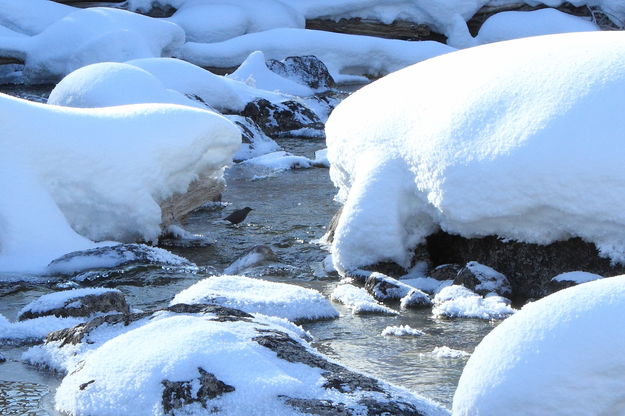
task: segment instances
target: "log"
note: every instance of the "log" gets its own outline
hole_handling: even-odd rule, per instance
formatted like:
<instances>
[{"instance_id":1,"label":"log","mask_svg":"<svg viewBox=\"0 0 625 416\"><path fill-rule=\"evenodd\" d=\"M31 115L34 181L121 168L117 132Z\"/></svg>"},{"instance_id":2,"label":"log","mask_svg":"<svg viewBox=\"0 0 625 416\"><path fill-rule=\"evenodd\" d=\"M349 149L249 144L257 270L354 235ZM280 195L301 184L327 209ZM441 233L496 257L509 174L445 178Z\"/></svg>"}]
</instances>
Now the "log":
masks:
<instances>
[{"instance_id":1,"label":"log","mask_svg":"<svg viewBox=\"0 0 625 416\"><path fill-rule=\"evenodd\" d=\"M184 216L198 208L206 202L219 201L222 193L225 187L225 181L215 178L213 172L201 176L190 184L186 192L181 194L176 194L160 203L162 215L161 220L161 225L163 229L171 224L179 222Z\"/></svg>"},{"instance_id":2,"label":"log","mask_svg":"<svg viewBox=\"0 0 625 416\"><path fill-rule=\"evenodd\" d=\"M362 35L393 39L410 40L416 41L423 40L433 40L444 43L447 41L444 35L434 32L431 28L426 25L402 20L397 20L389 24L370 19L353 18L347 19L343 18L337 21L329 19L311 19L306 21L306 28L309 29L326 31L338 33Z\"/></svg>"}]
</instances>

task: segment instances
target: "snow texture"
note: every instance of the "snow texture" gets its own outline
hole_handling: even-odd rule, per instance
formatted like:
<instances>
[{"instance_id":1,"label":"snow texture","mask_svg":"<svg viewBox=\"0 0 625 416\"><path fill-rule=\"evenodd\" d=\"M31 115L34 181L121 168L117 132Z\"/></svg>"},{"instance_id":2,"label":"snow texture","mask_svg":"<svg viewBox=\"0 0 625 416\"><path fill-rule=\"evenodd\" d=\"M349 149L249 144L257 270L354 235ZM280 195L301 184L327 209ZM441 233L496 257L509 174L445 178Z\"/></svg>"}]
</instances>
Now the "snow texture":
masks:
<instances>
[{"instance_id":1,"label":"snow texture","mask_svg":"<svg viewBox=\"0 0 625 416\"><path fill-rule=\"evenodd\" d=\"M42 32L49 26L58 20L77 10L76 8L54 2L47 0L21 0L17 2L13 0L0 0L0 26L25 35L34 35Z\"/></svg>"},{"instance_id":2,"label":"snow texture","mask_svg":"<svg viewBox=\"0 0 625 416\"><path fill-rule=\"evenodd\" d=\"M93 248L92 240L133 241L139 239L155 241L160 233L161 213L159 203L176 193L185 192L189 184L201 174L216 181L223 177L223 169L240 143L240 133L232 123L215 113L188 107L159 104L124 106L93 109L75 109L34 103L0 94L1 121L4 133L0 146L0 194L13 196L0 199L0 270L40 272L51 260L69 252Z\"/></svg>"},{"instance_id":3,"label":"snow texture","mask_svg":"<svg viewBox=\"0 0 625 416\"><path fill-rule=\"evenodd\" d=\"M471 355L467 352L461 350L453 349L449 347L445 346L435 347L431 353L435 357L441 359L450 359L463 358L467 358Z\"/></svg>"},{"instance_id":4,"label":"snow texture","mask_svg":"<svg viewBox=\"0 0 625 416\"><path fill-rule=\"evenodd\" d=\"M621 352L625 346L625 331L622 313L625 306L625 276L594 281L563 290L527 305L519 312L503 322L482 340L465 367L453 400L453 414L458 416L479 414L485 416L506 414L511 408L519 415L555 414L560 415L623 414L625 410L621 392L625 386L625 364Z\"/></svg>"},{"instance_id":5,"label":"snow texture","mask_svg":"<svg viewBox=\"0 0 625 416\"><path fill-rule=\"evenodd\" d=\"M19 315L29 312L37 314L64 307L69 302L74 299L92 295L99 295L110 292L116 292L121 293L118 289L96 288L83 288L51 293L44 295L31 302L22 308L18 314Z\"/></svg>"},{"instance_id":6,"label":"snow texture","mask_svg":"<svg viewBox=\"0 0 625 416\"><path fill-rule=\"evenodd\" d=\"M396 336L400 337L409 336L421 336L426 334L423 331L413 328L407 325L400 325L398 326L389 326L384 329L381 334L383 336Z\"/></svg>"},{"instance_id":7,"label":"snow texture","mask_svg":"<svg viewBox=\"0 0 625 416\"><path fill-rule=\"evenodd\" d=\"M332 252L337 270L349 270L383 261L393 261L407 268L415 246L440 227L447 232L468 237L494 236L531 243L546 244L576 236L596 244L601 255L625 262L625 213L619 208L625 204L625 179L621 168L625 150L621 143L625 120L616 113L625 90L625 35L617 31L561 34L489 44L437 57L394 73L359 90L342 102L333 112L326 126L331 179L339 189L337 197L345 205L336 229Z\"/></svg>"},{"instance_id":8,"label":"snow texture","mask_svg":"<svg viewBox=\"0 0 625 416\"><path fill-rule=\"evenodd\" d=\"M343 284L336 287L331 294L331 300L341 303L351 310L353 314L379 313L393 315L397 315L398 312L379 303L363 288L358 288L349 284Z\"/></svg>"},{"instance_id":9,"label":"snow texture","mask_svg":"<svg viewBox=\"0 0 625 416\"><path fill-rule=\"evenodd\" d=\"M572 282L576 284L580 284L604 278L602 276L588 272L578 271L573 271L571 272L562 273L556 276L551 279L552 281L561 282Z\"/></svg>"},{"instance_id":10,"label":"snow texture","mask_svg":"<svg viewBox=\"0 0 625 416\"><path fill-rule=\"evenodd\" d=\"M172 305L179 303L191 304L204 303L212 303L241 310L250 313L260 313L265 315L281 317L294 321L305 321L321 319L337 318L338 314L328 301L318 291L290 284L273 282L242 276L221 275L205 279L178 293L170 303Z\"/></svg>"},{"instance_id":11,"label":"snow texture","mask_svg":"<svg viewBox=\"0 0 625 416\"><path fill-rule=\"evenodd\" d=\"M499 296L491 296L481 297L470 290L458 285L453 285L444 288L435 296L433 301L434 305L432 312L435 317L462 318L475 318L487 320L494 319L503 319L517 311L511 307L508 300Z\"/></svg>"},{"instance_id":12,"label":"snow texture","mask_svg":"<svg viewBox=\"0 0 625 416\"><path fill-rule=\"evenodd\" d=\"M420 61L455 50L443 44L431 41L415 42L302 29L280 28L245 35L221 42L207 44L203 43L187 42L182 49L182 58L199 66L228 68L238 66L254 51L262 51L268 59L281 59L292 56L314 55L324 63L335 80L340 83L346 77L341 77L340 73L380 76Z\"/></svg>"}]
</instances>

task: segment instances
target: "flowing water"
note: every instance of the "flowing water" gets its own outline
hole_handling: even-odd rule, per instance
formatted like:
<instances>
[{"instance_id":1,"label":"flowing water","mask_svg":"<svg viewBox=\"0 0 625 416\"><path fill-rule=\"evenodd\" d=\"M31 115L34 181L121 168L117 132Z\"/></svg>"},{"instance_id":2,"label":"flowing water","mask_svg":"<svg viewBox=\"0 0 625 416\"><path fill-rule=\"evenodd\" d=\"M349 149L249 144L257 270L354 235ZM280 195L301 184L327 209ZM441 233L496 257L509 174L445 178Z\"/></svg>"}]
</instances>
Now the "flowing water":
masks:
<instances>
[{"instance_id":1,"label":"flowing water","mask_svg":"<svg viewBox=\"0 0 625 416\"><path fill-rule=\"evenodd\" d=\"M145 270L134 276L146 284L122 284L116 287L124 292L132 307L147 310L165 306L176 293L212 273L218 273L251 248L260 244L270 245L283 266L261 269L257 277L296 284L319 290L328 297L340 278L324 273L321 262L329 254L316 241L325 233L326 227L337 208L333 198L335 191L329 179L328 169L318 168L288 171L258 179L259 172L237 165L227 171L228 188L223 195L223 204L212 205L188 215L182 226L191 232L210 236L215 242L210 246L197 248L167 247L172 251L206 268L204 272L162 276L158 270ZM340 319L303 324L314 337L313 345L325 354L352 368L363 371L437 401L449 407L466 358L442 359L430 354L435 347L445 346L471 352L480 340L492 329L494 324L486 321L465 319L445 320L433 318L430 309L403 311L398 316L354 315L340 304L333 304L340 313ZM21 363L20 356L27 346L0 345L0 353L8 359L0 365L0 415L27 414L53 414L53 394L61 378ZM39 296L54 290L54 285L41 282L18 289L16 284L0 293L0 314L13 321L22 307ZM311 157L315 150L326 147L322 140L292 139L279 142L285 150ZM426 333L418 337L381 337L382 330L389 325L409 325ZM253 208L246 221L237 226L224 225L220 220L233 210L247 206ZM398 310L398 305L389 305Z\"/></svg>"}]
</instances>

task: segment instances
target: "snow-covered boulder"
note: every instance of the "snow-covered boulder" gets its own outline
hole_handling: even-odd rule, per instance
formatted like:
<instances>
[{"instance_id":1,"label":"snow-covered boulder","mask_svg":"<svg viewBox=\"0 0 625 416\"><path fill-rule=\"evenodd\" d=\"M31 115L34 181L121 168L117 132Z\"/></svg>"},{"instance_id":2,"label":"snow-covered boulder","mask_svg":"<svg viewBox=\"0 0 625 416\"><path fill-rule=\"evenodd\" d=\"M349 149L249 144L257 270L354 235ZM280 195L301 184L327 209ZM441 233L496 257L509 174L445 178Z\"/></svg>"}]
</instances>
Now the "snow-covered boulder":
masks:
<instances>
[{"instance_id":1,"label":"snow-covered boulder","mask_svg":"<svg viewBox=\"0 0 625 416\"><path fill-rule=\"evenodd\" d=\"M503 319L516 312L510 305L510 301L503 297L494 295L483 297L468 289L462 286L456 285L452 285L441 289L435 296L433 300L434 305L432 312L435 317L460 318L475 318L488 320L495 319Z\"/></svg>"},{"instance_id":2,"label":"snow-covered boulder","mask_svg":"<svg viewBox=\"0 0 625 416\"><path fill-rule=\"evenodd\" d=\"M440 281L451 280L455 280L459 272L463 269L461 265L455 264L443 264L436 267L429 272L428 275L430 277Z\"/></svg>"},{"instance_id":3,"label":"snow-covered boulder","mask_svg":"<svg viewBox=\"0 0 625 416\"><path fill-rule=\"evenodd\" d=\"M224 270L224 274L233 275L242 274L247 269L261 265L278 261L277 257L269 245L257 245L251 249L245 254L236 260Z\"/></svg>"},{"instance_id":4,"label":"snow-covered boulder","mask_svg":"<svg viewBox=\"0 0 625 416\"><path fill-rule=\"evenodd\" d=\"M502 296L510 296L512 292L510 284L506 276L489 267L474 261L470 261L458 273L454 281L454 285L461 285L481 295L485 295L489 293L495 293Z\"/></svg>"},{"instance_id":5,"label":"snow-covered boulder","mask_svg":"<svg viewBox=\"0 0 625 416\"><path fill-rule=\"evenodd\" d=\"M429 58L453 51L451 47L433 41L413 42L302 29L286 28L280 28L248 34L217 43L203 43L187 42L182 49L182 58L199 66L227 68L238 66L253 52L259 50L263 52L268 59L283 59L290 56L313 55L321 59L337 82L354 78L341 73L351 74L380 76Z\"/></svg>"},{"instance_id":6,"label":"snow-covered boulder","mask_svg":"<svg viewBox=\"0 0 625 416\"><path fill-rule=\"evenodd\" d=\"M240 128L242 139L242 144L234 155L233 160L237 162L274 152L280 150L280 146L272 139L265 134L260 127L249 118L237 115L225 115L225 117L236 124Z\"/></svg>"},{"instance_id":7,"label":"snow-covered boulder","mask_svg":"<svg viewBox=\"0 0 625 416\"><path fill-rule=\"evenodd\" d=\"M77 10L76 8L48 0L21 0L19 3L12 0L0 0L0 28L4 28L27 35L34 35L42 32L50 25ZM3 29L2 36L6 35Z\"/></svg>"},{"instance_id":8,"label":"snow-covered boulder","mask_svg":"<svg viewBox=\"0 0 625 416\"><path fill-rule=\"evenodd\" d=\"M56 409L73 415L86 414L97 416L122 413L135 415L172 414L212 414L216 412L234 415L304 415L329 409L338 409L350 413L374 410L381 413L401 415L449 415L446 410L426 400L365 375L354 372L324 357L302 340L299 332L264 319L221 314L221 320L210 316L184 314L167 314L114 337L83 357L84 361L73 369L63 380L56 393Z\"/></svg>"},{"instance_id":9,"label":"snow-covered boulder","mask_svg":"<svg viewBox=\"0 0 625 416\"><path fill-rule=\"evenodd\" d=\"M384 314L397 315L396 311L381 304L364 289L356 287L350 284L343 284L336 287L331 294L331 299L344 305L352 311L352 314L380 313Z\"/></svg>"},{"instance_id":10,"label":"snow-covered boulder","mask_svg":"<svg viewBox=\"0 0 625 416\"><path fill-rule=\"evenodd\" d=\"M338 314L325 297L317 291L290 284L273 282L242 276L221 275L205 279L178 293L170 303L172 305L179 303L189 304L212 303L241 310L250 313L257 313L284 318L294 321L308 321L322 319L337 318Z\"/></svg>"},{"instance_id":11,"label":"snow-covered boulder","mask_svg":"<svg viewBox=\"0 0 625 416\"><path fill-rule=\"evenodd\" d=\"M621 32L590 32L544 36L490 44L437 57L389 75L357 91L337 106L326 125L331 178L339 189L338 199L345 204L334 235L333 256L336 269L347 270L388 260L408 267L414 247L439 228L466 237L496 236L540 245L577 236L596 245L601 255L625 262L625 217L621 195L625 195L622 165L625 155L621 133L625 127L625 120L617 114L625 86L625 72L620 69L625 58L625 35Z\"/></svg>"},{"instance_id":12,"label":"snow-covered boulder","mask_svg":"<svg viewBox=\"0 0 625 416\"><path fill-rule=\"evenodd\" d=\"M465 351L461 350L453 349L449 347L445 346L435 347L431 353L431 355L439 359L455 359L468 358L471 354Z\"/></svg>"},{"instance_id":13,"label":"snow-covered boulder","mask_svg":"<svg viewBox=\"0 0 625 416\"><path fill-rule=\"evenodd\" d=\"M400 337L421 336L426 334L423 331L413 328L407 325L401 325L397 326L389 326L384 329L381 334L383 336L395 336Z\"/></svg>"},{"instance_id":14,"label":"snow-covered boulder","mask_svg":"<svg viewBox=\"0 0 625 416\"><path fill-rule=\"evenodd\" d=\"M603 278L603 276L597 274L580 271L574 271L562 273L552 278L549 283L549 289L553 292L569 287Z\"/></svg>"},{"instance_id":15,"label":"snow-covered boulder","mask_svg":"<svg viewBox=\"0 0 625 416\"><path fill-rule=\"evenodd\" d=\"M76 289L51 293L40 297L23 307L18 314L18 320L21 321L45 316L68 317L87 317L97 313L105 313L109 312L122 313L129 313L130 310L124 296L119 290L103 288L87 288L83 289Z\"/></svg>"},{"instance_id":16,"label":"snow-covered boulder","mask_svg":"<svg viewBox=\"0 0 625 416\"><path fill-rule=\"evenodd\" d=\"M300 84L306 85L316 91L324 91L335 87L335 82L324 63L315 56L311 55L305 56L295 56L287 57L281 60L272 59L267 61L267 67L272 71L283 77L294 81Z\"/></svg>"},{"instance_id":17,"label":"snow-covered boulder","mask_svg":"<svg viewBox=\"0 0 625 416\"><path fill-rule=\"evenodd\" d=\"M78 109L38 104L0 94L0 119L4 132L0 147L0 194L12 197L0 199L0 271L28 270L40 272L52 260L69 252L93 248L92 240L133 241L139 239L156 242L164 220L160 204L179 194L184 194L198 177L205 177L205 183L222 184L223 170L240 144L239 130L229 121L215 113L188 107L158 104L124 106L90 109Z\"/></svg>"},{"instance_id":18,"label":"snow-covered boulder","mask_svg":"<svg viewBox=\"0 0 625 416\"><path fill-rule=\"evenodd\" d=\"M625 329L622 314L625 304L625 276L594 281L560 291L528 305L496 327L476 348L463 371L453 402L453 415L499 415L508 413L512 408L517 415L553 414L557 415L622 414L625 410L621 393L625 385L625 361L621 352L625 346Z\"/></svg>"},{"instance_id":19,"label":"snow-covered boulder","mask_svg":"<svg viewBox=\"0 0 625 416\"><path fill-rule=\"evenodd\" d=\"M270 137L301 137L324 138L324 126L323 121L317 113L307 106L300 102L295 100L291 100L280 102L271 102L265 99L261 98L248 103L240 114L251 119Z\"/></svg>"},{"instance_id":20,"label":"snow-covered boulder","mask_svg":"<svg viewBox=\"0 0 625 416\"><path fill-rule=\"evenodd\" d=\"M550 8L546 8L533 11L511 11L498 13L490 17L484 22L479 31L477 38L477 42L482 44L515 39L524 37L573 32L598 31L599 27L594 23L581 17L575 16Z\"/></svg>"},{"instance_id":21,"label":"snow-covered boulder","mask_svg":"<svg viewBox=\"0 0 625 416\"><path fill-rule=\"evenodd\" d=\"M302 169L311 168L313 165L313 161L303 156L294 155L284 151L278 151L251 158L242 162L242 166L252 166L256 168L263 168L270 171L283 171L293 169Z\"/></svg>"},{"instance_id":22,"label":"snow-covered boulder","mask_svg":"<svg viewBox=\"0 0 625 416\"><path fill-rule=\"evenodd\" d=\"M22 58L25 62L24 76L31 82L43 82L56 80L78 68L92 63L109 61L122 62L132 59L166 56L171 56L183 45L185 37L184 31L175 24L159 19L155 19L119 9L97 7L85 9L79 9L50 24L40 33L28 38L0 38L0 50L3 54Z\"/></svg>"},{"instance_id":23,"label":"snow-covered boulder","mask_svg":"<svg viewBox=\"0 0 625 416\"><path fill-rule=\"evenodd\" d=\"M71 317L61 318L54 316L47 316L15 322L11 322L4 316L0 314L0 343L5 344L14 345L40 343L48 334L55 331L73 327L82 323L87 319L83 317Z\"/></svg>"}]
</instances>

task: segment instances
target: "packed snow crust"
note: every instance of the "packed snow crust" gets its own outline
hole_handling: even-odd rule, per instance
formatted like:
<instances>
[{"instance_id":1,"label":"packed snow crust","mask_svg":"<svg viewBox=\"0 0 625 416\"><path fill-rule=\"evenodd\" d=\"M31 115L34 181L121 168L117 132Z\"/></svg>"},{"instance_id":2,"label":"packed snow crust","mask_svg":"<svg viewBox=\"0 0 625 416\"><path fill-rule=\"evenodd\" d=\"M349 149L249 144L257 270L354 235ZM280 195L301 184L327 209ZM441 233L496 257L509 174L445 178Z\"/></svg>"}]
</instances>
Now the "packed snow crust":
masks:
<instances>
[{"instance_id":1,"label":"packed snow crust","mask_svg":"<svg viewBox=\"0 0 625 416\"><path fill-rule=\"evenodd\" d=\"M186 191L189 184L201 174L219 180L225 167L240 144L240 133L232 123L215 113L188 107L158 104L123 106L93 109L77 109L38 104L0 94L4 139L0 145L0 194L13 196L0 199L0 271L41 271L51 260L69 252L93 248L92 240L133 241L139 239L155 241L160 233L161 215L159 203L176 193Z\"/></svg>"},{"instance_id":2,"label":"packed snow crust","mask_svg":"<svg viewBox=\"0 0 625 416\"><path fill-rule=\"evenodd\" d=\"M482 340L465 367L453 400L453 414L458 416L479 414L487 416L507 414L512 408L517 415L553 414L558 415L623 414L625 410L622 393L625 383L625 361L621 352L625 346L625 331L622 313L625 306L625 275L595 281L563 290L525 306L516 314L504 321Z\"/></svg>"},{"instance_id":3,"label":"packed snow crust","mask_svg":"<svg viewBox=\"0 0 625 416\"><path fill-rule=\"evenodd\" d=\"M221 275L205 279L178 293L170 303L172 305L179 303L191 304L206 303L213 303L251 313L257 313L284 318L294 321L302 321L334 318L338 317L338 313L324 296L315 290L289 284L273 282L243 276L229 275Z\"/></svg>"},{"instance_id":4,"label":"packed snow crust","mask_svg":"<svg viewBox=\"0 0 625 416\"><path fill-rule=\"evenodd\" d=\"M344 205L333 243L333 260L338 270L350 270L381 261L392 261L408 267L414 246L437 229L467 237L495 236L542 245L576 236L596 244L601 255L625 262L624 172L621 168L625 153L620 132L625 128L625 120L615 112L625 91L625 37L622 32L590 32L544 36L491 44L447 54L391 74L352 94L335 109L326 125L331 178L339 190L337 197Z\"/></svg>"},{"instance_id":5,"label":"packed snow crust","mask_svg":"<svg viewBox=\"0 0 625 416\"><path fill-rule=\"evenodd\" d=\"M350 284L343 284L336 287L331 294L331 300L341 303L351 310L353 315L371 313L379 313L393 315L399 314L398 312L381 304L372 297L365 289L356 287Z\"/></svg>"}]
</instances>

